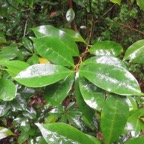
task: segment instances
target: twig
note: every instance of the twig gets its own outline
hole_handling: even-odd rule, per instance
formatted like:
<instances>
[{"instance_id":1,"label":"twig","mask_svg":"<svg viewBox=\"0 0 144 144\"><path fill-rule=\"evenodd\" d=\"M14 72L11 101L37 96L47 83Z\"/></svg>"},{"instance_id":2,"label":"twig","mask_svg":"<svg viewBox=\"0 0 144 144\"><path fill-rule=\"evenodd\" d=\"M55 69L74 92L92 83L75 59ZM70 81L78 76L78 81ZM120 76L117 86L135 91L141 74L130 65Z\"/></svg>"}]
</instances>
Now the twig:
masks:
<instances>
[{"instance_id":1,"label":"twig","mask_svg":"<svg viewBox=\"0 0 144 144\"><path fill-rule=\"evenodd\" d=\"M110 20L108 20L114 23L116 23L122 26L131 30L139 33L144 35L144 32L140 31L137 29L133 28L128 25L126 25L122 23L116 21Z\"/></svg>"},{"instance_id":2,"label":"twig","mask_svg":"<svg viewBox=\"0 0 144 144\"><path fill-rule=\"evenodd\" d=\"M26 18L25 27L24 25L24 30L23 37L25 37L27 29L27 26L29 18L27 14Z\"/></svg>"}]
</instances>

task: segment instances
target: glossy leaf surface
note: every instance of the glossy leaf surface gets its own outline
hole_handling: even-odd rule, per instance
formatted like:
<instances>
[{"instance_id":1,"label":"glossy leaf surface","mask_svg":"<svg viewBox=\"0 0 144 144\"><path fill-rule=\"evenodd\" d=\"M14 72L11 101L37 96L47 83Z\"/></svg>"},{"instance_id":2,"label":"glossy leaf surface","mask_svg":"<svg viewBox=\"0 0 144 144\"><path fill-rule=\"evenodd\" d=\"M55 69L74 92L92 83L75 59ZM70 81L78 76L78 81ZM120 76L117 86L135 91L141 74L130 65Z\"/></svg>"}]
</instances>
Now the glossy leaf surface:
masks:
<instances>
[{"instance_id":1,"label":"glossy leaf surface","mask_svg":"<svg viewBox=\"0 0 144 144\"><path fill-rule=\"evenodd\" d=\"M72 57L71 53L71 49L57 38L53 37L42 37L38 38L32 38L32 39L34 43L35 48L38 54L43 57L48 59L50 61L56 64L62 65L65 66L74 66Z\"/></svg>"},{"instance_id":2,"label":"glossy leaf surface","mask_svg":"<svg viewBox=\"0 0 144 144\"><path fill-rule=\"evenodd\" d=\"M124 60L130 60L130 62L143 63L144 63L144 56L143 58L144 52L144 40L140 40L136 42L129 47L126 52L124 58Z\"/></svg>"},{"instance_id":3,"label":"glossy leaf surface","mask_svg":"<svg viewBox=\"0 0 144 144\"><path fill-rule=\"evenodd\" d=\"M83 64L80 65L87 65L96 64L94 63L99 64L97 63L101 64L104 64L118 66L125 68L126 68L126 64L125 66L124 62L117 58L112 56L107 55L105 56L95 56L88 59L81 63Z\"/></svg>"},{"instance_id":4,"label":"glossy leaf surface","mask_svg":"<svg viewBox=\"0 0 144 144\"><path fill-rule=\"evenodd\" d=\"M0 140L9 136L10 136L15 134L8 129L3 127L0 127Z\"/></svg>"},{"instance_id":5,"label":"glossy leaf surface","mask_svg":"<svg viewBox=\"0 0 144 144\"><path fill-rule=\"evenodd\" d=\"M15 80L21 84L29 87L40 87L55 83L56 82L70 75L72 72L68 69L64 67L58 65L48 64L36 64L34 65L33 65L29 67L25 70L21 71L16 77L14 77Z\"/></svg>"},{"instance_id":6,"label":"glossy leaf surface","mask_svg":"<svg viewBox=\"0 0 144 144\"><path fill-rule=\"evenodd\" d=\"M3 102L0 103L0 117L4 116L9 110L11 108L8 102L3 101Z\"/></svg>"},{"instance_id":7,"label":"glossy leaf surface","mask_svg":"<svg viewBox=\"0 0 144 144\"><path fill-rule=\"evenodd\" d=\"M117 56L121 54L123 50L122 46L115 42L111 41L103 41L95 43L90 49L89 48L90 53L98 56L101 55L110 55Z\"/></svg>"},{"instance_id":8,"label":"glossy leaf surface","mask_svg":"<svg viewBox=\"0 0 144 144\"><path fill-rule=\"evenodd\" d=\"M73 9L71 8L67 11L66 15L66 19L68 22L72 22L73 21L75 17L75 13Z\"/></svg>"},{"instance_id":9,"label":"glossy leaf surface","mask_svg":"<svg viewBox=\"0 0 144 144\"><path fill-rule=\"evenodd\" d=\"M126 127L125 126L126 131L131 132L131 135L135 137L139 135L140 133L141 128L140 125L140 117L142 116L143 118L144 114L144 109L139 109L137 110L131 111L130 115L127 122Z\"/></svg>"},{"instance_id":10,"label":"glossy leaf surface","mask_svg":"<svg viewBox=\"0 0 144 144\"><path fill-rule=\"evenodd\" d=\"M78 104L78 108L79 108L85 118L90 122L92 121L94 114L94 110L87 105L82 96L80 91L79 84L79 80L78 73L76 73L76 79L74 87L75 89L75 96Z\"/></svg>"},{"instance_id":11,"label":"glossy leaf surface","mask_svg":"<svg viewBox=\"0 0 144 144\"><path fill-rule=\"evenodd\" d=\"M143 136L136 138L132 138L125 142L124 144L143 144L144 140L144 136Z\"/></svg>"},{"instance_id":12,"label":"glossy leaf surface","mask_svg":"<svg viewBox=\"0 0 144 144\"><path fill-rule=\"evenodd\" d=\"M106 144L110 144L117 140L123 131L125 125L128 117L129 111L128 105L127 104L125 100L126 99L121 97L115 96L108 96L108 97L104 105L101 116L101 127L105 143Z\"/></svg>"},{"instance_id":13,"label":"glossy leaf surface","mask_svg":"<svg viewBox=\"0 0 144 144\"><path fill-rule=\"evenodd\" d=\"M131 73L122 67L117 66L98 63L93 64L84 66L80 69L80 75L84 76L84 77L97 86L107 91L115 93L121 95L139 95L141 94L141 90L140 89L137 81Z\"/></svg>"},{"instance_id":14,"label":"glossy leaf surface","mask_svg":"<svg viewBox=\"0 0 144 144\"><path fill-rule=\"evenodd\" d=\"M71 75L69 76L57 83L46 87L44 94L46 101L50 103L51 105L55 105L57 106L62 103L62 102L65 98L69 92L72 86L74 79L74 75Z\"/></svg>"},{"instance_id":15,"label":"glossy leaf surface","mask_svg":"<svg viewBox=\"0 0 144 144\"><path fill-rule=\"evenodd\" d=\"M92 108L96 110L101 111L104 101L104 93L101 91L94 85L86 80L87 79L82 78L79 80L79 84L80 90L84 100L86 103L88 105Z\"/></svg>"},{"instance_id":16,"label":"glossy leaf surface","mask_svg":"<svg viewBox=\"0 0 144 144\"><path fill-rule=\"evenodd\" d=\"M78 31L75 31L71 29L62 28L64 29L60 29L63 31L69 35L69 36L73 38L74 41L78 42L82 42L86 43L84 39L82 37Z\"/></svg>"},{"instance_id":17,"label":"glossy leaf surface","mask_svg":"<svg viewBox=\"0 0 144 144\"><path fill-rule=\"evenodd\" d=\"M4 101L10 101L16 97L16 93L17 89L14 83L10 80L5 79L1 79L0 82L0 99Z\"/></svg>"},{"instance_id":18,"label":"glossy leaf surface","mask_svg":"<svg viewBox=\"0 0 144 144\"><path fill-rule=\"evenodd\" d=\"M87 136L83 133L75 128L69 125L62 123L45 124L42 125L42 124L37 123L36 125L38 126L43 136L47 143L54 144L73 144L71 143L78 144L94 144L96 143Z\"/></svg>"},{"instance_id":19,"label":"glossy leaf surface","mask_svg":"<svg viewBox=\"0 0 144 144\"><path fill-rule=\"evenodd\" d=\"M79 51L77 46L73 39L67 34L65 32L54 27L49 25L45 25L47 26L40 26L32 29L36 36L39 37L47 36L47 37L51 36L49 37L55 37L57 38L66 44L72 51L71 55L76 56L80 55L79 54Z\"/></svg>"},{"instance_id":20,"label":"glossy leaf surface","mask_svg":"<svg viewBox=\"0 0 144 144\"><path fill-rule=\"evenodd\" d=\"M8 68L6 69L9 74L14 77L15 76L21 71L29 67L29 66L30 65L25 62L17 60L10 61L6 60L0 60L0 64Z\"/></svg>"}]
</instances>

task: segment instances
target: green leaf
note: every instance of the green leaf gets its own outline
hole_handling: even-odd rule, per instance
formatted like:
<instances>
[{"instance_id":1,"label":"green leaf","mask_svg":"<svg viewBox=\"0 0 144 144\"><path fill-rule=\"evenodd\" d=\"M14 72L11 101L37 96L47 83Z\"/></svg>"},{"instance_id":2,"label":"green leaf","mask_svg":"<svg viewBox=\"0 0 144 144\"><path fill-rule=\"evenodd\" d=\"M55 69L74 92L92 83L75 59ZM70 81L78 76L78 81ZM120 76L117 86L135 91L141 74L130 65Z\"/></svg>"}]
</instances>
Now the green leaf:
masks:
<instances>
[{"instance_id":1,"label":"green leaf","mask_svg":"<svg viewBox=\"0 0 144 144\"><path fill-rule=\"evenodd\" d=\"M0 99L4 101L10 101L16 97L17 88L16 87L14 83L10 80L5 79L1 79L0 82Z\"/></svg>"},{"instance_id":2,"label":"green leaf","mask_svg":"<svg viewBox=\"0 0 144 144\"><path fill-rule=\"evenodd\" d=\"M75 89L75 96L78 104L78 108L79 108L83 115L90 124L92 120L94 115L94 110L87 105L82 96L80 91L79 84L79 77L77 72L76 74L76 79L74 87Z\"/></svg>"},{"instance_id":3,"label":"green leaf","mask_svg":"<svg viewBox=\"0 0 144 144\"><path fill-rule=\"evenodd\" d=\"M17 60L7 61L9 60L2 59L1 61L0 59L0 64L8 68L5 70L12 76L14 77L15 76L21 71L27 68L28 66L29 68L29 64L28 64L25 62Z\"/></svg>"},{"instance_id":4,"label":"green leaf","mask_svg":"<svg viewBox=\"0 0 144 144\"><path fill-rule=\"evenodd\" d=\"M137 5L143 10L144 10L144 1L142 0L135 0L137 1Z\"/></svg>"},{"instance_id":5,"label":"green leaf","mask_svg":"<svg viewBox=\"0 0 144 144\"><path fill-rule=\"evenodd\" d=\"M83 76L91 82L97 86L107 91L115 93L121 95L140 95L141 93L141 91L139 85L137 81L131 73L122 67L120 67L116 65L110 65L98 63L93 64L89 65L88 65L81 67L79 71L81 76Z\"/></svg>"},{"instance_id":6,"label":"green leaf","mask_svg":"<svg viewBox=\"0 0 144 144\"><path fill-rule=\"evenodd\" d=\"M101 116L101 125L102 133L104 138L105 144L110 144L117 140L123 131L125 125L128 117L129 111L128 105L127 104L125 100L125 98L116 96L108 96L108 97L104 105Z\"/></svg>"},{"instance_id":7,"label":"green leaf","mask_svg":"<svg viewBox=\"0 0 144 144\"><path fill-rule=\"evenodd\" d=\"M33 47L32 43L29 39L25 38L22 38L22 42L25 48L31 52L33 53Z\"/></svg>"},{"instance_id":8,"label":"green leaf","mask_svg":"<svg viewBox=\"0 0 144 144\"><path fill-rule=\"evenodd\" d=\"M0 117L4 116L9 110L11 108L8 102L2 101L0 104Z\"/></svg>"},{"instance_id":9,"label":"green leaf","mask_svg":"<svg viewBox=\"0 0 144 144\"><path fill-rule=\"evenodd\" d=\"M121 60L117 58L112 56L107 55L105 56L95 56L88 59L82 62L81 66L86 65L96 64L94 63L99 64L97 63L101 64L104 64L118 66L125 68L127 68L123 61L121 61Z\"/></svg>"},{"instance_id":10,"label":"green leaf","mask_svg":"<svg viewBox=\"0 0 144 144\"><path fill-rule=\"evenodd\" d=\"M120 4L119 5L121 4L121 0L109 0L112 2L116 4Z\"/></svg>"},{"instance_id":11,"label":"green leaf","mask_svg":"<svg viewBox=\"0 0 144 144\"><path fill-rule=\"evenodd\" d=\"M99 55L111 55L116 56L120 55L123 51L123 50L122 46L115 42L111 41L100 41L102 42L98 42L93 45L89 50L90 53L98 56Z\"/></svg>"},{"instance_id":12,"label":"green leaf","mask_svg":"<svg viewBox=\"0 0 144 144\"><path fill-rule=\"evenodd\" d=\"M18 138L18 142L19 144L23 144L29 137L29 136L28 132L22 131L20 136Z\"/></svg>"},{"instance_id":13,"label":"green leaf","mask_svg":"<svg viewBox=\"0 0 144 144\"><path fill-rule=\"evenodd\" d=\"M73 49L71 49L57 38L53 37L41 37L39 38L32 38L36 50L39 55L49 60L50 61L54 62L53 63L65 66L74 66L74 63L72 58L71 51Z\"/></svg>"},{"instance_id":14,"label":"green leaf","mask_svg":"<svg viewBox=\"0 0 144 144\"><path fill-rule=\"evenodd\" d=\"M137 109L139 110L135 110L131 111L130 115L127 122L125 129L126 131L131 132L131 135L135 137L139 135L141 130L140 123L140 117L143 116L144 116L144 109Z\"/></svg>"},{"instance_id":15,"label":"green leaf","mask_svg":"<svg viewBox=\"0 0 144 144\"><path fill-rule=\"evenodd\" d=\"M46 87L44 94L46 100L49 104L57 106L62 103L62 102L68 94L71 89L72 86L74 81L74 76L73 74L69 76L59 82L52 85Z\"/></svg>"},{"instance_id":16,"label":"green leaf","mask_svg":"<svg viewBox=\"0 0 144 144\"><path fill-rule=\"evenodd\" d=\"M81 42L86 43L84 39L82 37L78 31L75 31L71 29L62 28L61 30L68 34L72 39L73 37L73 40L77 42Z\"/></svg>"},{"instance_id":17,"label":"green leaf","mask_svg":"<svg viewBox=\"0 0 144 144\"><path fill-rule=\"evenodd\" d=\"M72 22L73 21L75 17L75 13L73 9L71 7L66 13L66 19L68 22Z\"/></svg>"},{"instance_id":18,"label":"green leaf","mask_svg":"<svg viewBox=\"0 0 144 144\"><path fill-rule=\"evenodd\" d=\"M72 73L73 73L73 72L66 68L62 66L50 64L36 64L34 65L33 65L22 71L16 76L14 78L16 81L23 85L30 87L41 87L52 84L68 76Z\"/></svg>"},{"instance_id":19,"label":"green leaf","mask_svg":"<svg viewBox=\"0 0 144 144\"><path fill-rule=\"evenodd\" d=\"M0 127L0 140L9 136L14 135L14 133L8 129L3 127Z\"/></svg>"},{"instance_id":20,"label":"green leaf","mask_svg":"<svg viewBox=\"0 0 144 144\"><path fill-rule=\"evenodd\" d=\"M124 144L142 144L144 141L144 136L143 136L136 138L132 138L125 142Z\"/></svg>"},{"instance_id":21,"label":"green leaf","mask_svg":"<svg viewBox=\"0 0 144 144\"><path fill-rule=\"evenodd\" d=\"M79 51L77 46L73 39L67 34L65 32L54 27L49 25L45 25L47 26L40 26L32 29L34 33L36 36L37 37L41 37L45 36L50 37L55 37L59 39L60 40L71 49L71 55L74 56L79 56Z\"/></svg>"},{"instance_id":22,"label":"green leaf","mask_svg":"<svg viewBox=\"0 0 144 144\"><path fill-rule=\"evenodd\" d=\"M140 40L136 42L129 47L126 52L124 58L124 60L130 60L130 62L140 63L144 64L144 56L143 58L144 52L144 40Z\"/></svg>"},{"instance_id":23,"label":"green leaf","mask_svg":"<svg viewBox=\"0 0 144 144\"><path fill-rule=\"evenodd\" d=\"M79 84L80 90L84 100L86 103L88 105L92 108L96 110L101 111L104 101L104 93L99 90L96 86L91 83L87 81L83 78L80 78L79 80Z\"/></svg>"},{"instance_id":24,"label":"green leaf","mask_svg":"<svg viewBox=\"0 0 144 144\"><path fill-rule=\"evenodd\" d=\"M5 43L6 43L6 40L3 32L0 32L0 44Z\"/></svg>"},{"instance_id":25,"label":"green leaf","mask_svg":"<svg viewBox=\"0 0 144 144\"><path fill-rule=\"evenodd\" d=\"M9 59L13 59L19 56L20 54L19 50L16 44L14 43L11 44L11 45L3 47L0 49L0 59L6 58Z\"/></svg>"},{"instance_id":26,"label":"green leaf","mask_svg":"<svg viewBox=\"0 0 144 144\"><path fill-rule=\"evenodd\" d=\"M27 61L27 63L31 65L36 64L40 63L39 62L39 57L37 55L33 54Z\"/></svg>"},{"instance_id":27,"label":"green leaf","mask_svg":"<svg viewBox=\"0 0 144 144\"><path fill-rule=\"evenodd\" d=\"M129 106L129 110L132 111L130 110L134 110L138 109L137 105L137 101L132 97L127 97L127 100L126 100Z\"/></svg>"},{"instance_id":28,"label":"green leaf","mask_svg":"<svg viewBox=\"0 0 144 144\"><path fill-rule=\"evenodd\" d=\"M78 144L94 144L96 143L92 140L86 135L80 131L73 127L69 125L62 123L45 124L41 125L43 124L36 123L36 124L39 128L43 136L47 143L54 144L73 144L71 143Z\"/></svg>"}]
</instances>

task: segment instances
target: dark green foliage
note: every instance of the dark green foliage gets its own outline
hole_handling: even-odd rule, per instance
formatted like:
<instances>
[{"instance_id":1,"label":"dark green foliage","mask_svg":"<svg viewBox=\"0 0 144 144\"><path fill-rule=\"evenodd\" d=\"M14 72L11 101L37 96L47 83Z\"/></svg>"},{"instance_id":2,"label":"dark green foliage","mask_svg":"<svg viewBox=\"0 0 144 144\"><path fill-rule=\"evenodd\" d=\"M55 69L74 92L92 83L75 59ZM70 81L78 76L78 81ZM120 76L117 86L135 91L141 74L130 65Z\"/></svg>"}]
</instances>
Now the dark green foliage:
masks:
<instances>
[{"instance_id":1,"label":"dark green foliage","mask_svg":"<svg viewBox=\"0 0 144 144\"><path fill-rule=\"evenodd\" d=\"M134 143L139 144L143 142L144 122L144 86L144 77L143 73L144 55L143 25L144 5L142 0L131 1L111 0L110 1L104 0L67 0L48 1L42 0L19 0L15 1L9 0L4 1L0 1L0 143L3 144L61 144L113 144L124 144Z\"/></svg>"}]
</instances>

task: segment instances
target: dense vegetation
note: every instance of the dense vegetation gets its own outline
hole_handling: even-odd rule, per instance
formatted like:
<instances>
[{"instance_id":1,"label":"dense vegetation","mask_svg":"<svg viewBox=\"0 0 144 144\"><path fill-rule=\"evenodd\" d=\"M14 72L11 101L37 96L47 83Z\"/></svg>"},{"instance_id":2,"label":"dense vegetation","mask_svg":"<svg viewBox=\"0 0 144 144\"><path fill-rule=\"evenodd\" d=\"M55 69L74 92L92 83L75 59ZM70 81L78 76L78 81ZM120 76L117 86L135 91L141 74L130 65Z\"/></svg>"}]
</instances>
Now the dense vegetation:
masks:
<instances>
[{"instance_id":1,"label":"dense vegetation","mask_svg":"<svg viewBox=\"0 0 144 144\"><path fill-rule=\"evenodd\" d=\"M144 140L144 49L144 4L143 0L127 0L123 1L119 0L60 0L55 1L37 0L6 0L0 2L0 143L3 144L102 144L142 144Z\"/></svg>"}]
</instances>

